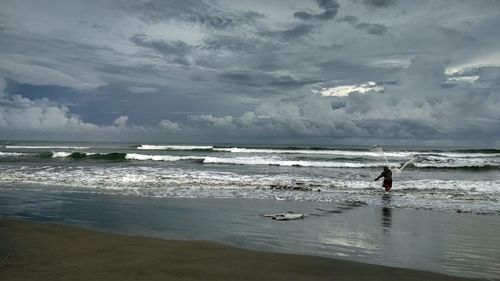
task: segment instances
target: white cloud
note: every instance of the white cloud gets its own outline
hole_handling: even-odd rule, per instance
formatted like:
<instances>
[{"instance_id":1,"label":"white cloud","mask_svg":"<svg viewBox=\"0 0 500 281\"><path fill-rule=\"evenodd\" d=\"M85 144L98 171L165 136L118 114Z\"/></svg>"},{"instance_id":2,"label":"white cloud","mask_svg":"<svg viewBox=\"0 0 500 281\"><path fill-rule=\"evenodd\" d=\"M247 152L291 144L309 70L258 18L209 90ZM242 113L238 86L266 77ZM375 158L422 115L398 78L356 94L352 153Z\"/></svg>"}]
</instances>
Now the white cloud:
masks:
<instances>
[{"instance_id":1,"label":"white cloud","mask_svg":"<svg viewBox=\"0 0 500 281\"><path fill-rule=\"evenodd\" d=\"M366 83L361 84L349 85L345 85L328 88L321 88L318 90L313 90L313 92L318 93L325 97L328 96L333 96L340 97L347 96L352 93L357 93L364 94L372 92L380 92L384 90L384 87L378 85L374 82L371 81Z\"/></svg>"},{"instance_id":2,"label":"white cloud","mask_svg":"<svg viewBox=\"0 0 500 281\"><path fill-rule=\"evenodd\" d=\"M77 116L70 114L68 108L64 106L56 106L46 99L36 100L29 100L19 95L15 95L10 97L4 97L0 99L0 128L8 129L29 130L54 130L67 129L71 130L86 129L92 129L98 126L84 122Z\"/></svg>"},{"instance_id":3,"label":"white cloud","mask_svg":"<svg viewBox=\"0 0 500 281\"><path fill-rule=\"evenodd\" d=\"M128 116L121 116L116 119L115 120L113 123L114 125L119 126L123 126L127 125L128 120Z\"/></svg>"},{"instance_id":4,"label":"white cloud","mask_svg":"<svg viewBox=\"0 0 500 281\"><path fill-rule=\"evenodd\" d=\"M472 76L456 76L448 77L448 81L454 83L466 83L470 84L473 83L479 79L479 76L475 75L470 75Z\"/></svg>"},{"instance_id":5,"label":"white cloud","mask_svg":"<svg viewBox=\"0 0 500 281\"><path fill-rule=\"evenodd\" d=\"M160 129L173 130L171 131L176 131L180 130L180 128L179 124L176 123L166 119L162 119L158 124L158 126Z\"/></svg>"},{"instance_id":6,"label":"white cloud","mask_svg":"<svg viewBox=\"0 0 500 281\"><path fill-rule=\"evenodd\" d=\"M233 117L231 116L215 117L209 114L207 115L205 114L201 114L203 115L190 116L190 120L201 126L213 126L217 127L226 128L232 125Z\"/></svg>"}]
</instances>

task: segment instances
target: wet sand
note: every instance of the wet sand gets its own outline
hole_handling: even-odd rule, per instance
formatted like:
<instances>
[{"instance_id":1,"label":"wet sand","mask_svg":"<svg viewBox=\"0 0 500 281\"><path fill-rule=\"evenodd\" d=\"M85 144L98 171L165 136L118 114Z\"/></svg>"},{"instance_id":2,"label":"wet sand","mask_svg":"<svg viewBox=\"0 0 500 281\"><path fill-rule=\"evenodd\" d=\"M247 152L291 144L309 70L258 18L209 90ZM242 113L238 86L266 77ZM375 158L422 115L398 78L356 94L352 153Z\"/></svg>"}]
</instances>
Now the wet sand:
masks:
<instances>
[{"instance_id":1,"label":"wet sand","mask_svg":"<svg viewBox=\"0 0 500 281\"><path fill-rule=\"evenodd\" d=\"M473 280L420 271L372 265L334 259L301 255L283 254L245 250L205 241L175 241L104 233L51 224L41 224L23 221L1 219L0 224L0 280Z\"/></svg>"}]
</instances>

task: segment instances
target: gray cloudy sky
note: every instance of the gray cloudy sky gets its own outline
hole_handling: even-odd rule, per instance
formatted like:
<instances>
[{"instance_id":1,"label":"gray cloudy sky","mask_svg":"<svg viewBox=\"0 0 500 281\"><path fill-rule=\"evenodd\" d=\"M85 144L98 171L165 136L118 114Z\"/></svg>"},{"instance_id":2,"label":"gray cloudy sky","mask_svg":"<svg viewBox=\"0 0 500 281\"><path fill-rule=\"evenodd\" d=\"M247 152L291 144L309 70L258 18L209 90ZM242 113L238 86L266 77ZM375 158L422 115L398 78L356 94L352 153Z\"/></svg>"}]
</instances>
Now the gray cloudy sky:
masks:
<instances>
[{"instance_id":1,"label":"gray cloudy sky","mask_svg":"<svg viewBox=\"0 0 500 281\"><path fill-rule=\"evenodd\" d=\"M21 1L2 0L0 4L0 139L140 140L162 142L220 142L237 141L278 143L300 142L321 143L346 139L369 143L373 140L402 141L477 141L499 145L500 127L500 0L421 0L304 0L300 1L172 0L123 0L93 1L43 0Z\"/></svg>"}]
</instances>

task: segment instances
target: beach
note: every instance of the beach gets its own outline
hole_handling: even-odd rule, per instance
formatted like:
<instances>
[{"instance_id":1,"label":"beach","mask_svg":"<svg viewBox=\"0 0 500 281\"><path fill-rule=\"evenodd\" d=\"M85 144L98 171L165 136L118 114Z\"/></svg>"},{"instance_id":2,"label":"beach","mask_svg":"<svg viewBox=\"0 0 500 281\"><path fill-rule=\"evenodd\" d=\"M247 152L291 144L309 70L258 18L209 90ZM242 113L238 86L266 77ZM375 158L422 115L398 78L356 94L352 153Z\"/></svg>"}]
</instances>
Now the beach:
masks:
<instances>
[{"instance_id":1,"label":"beach","mask_svg":"<svg viewBox=\"0 0 500 281\"><path fill-rule=\"evenodd\" d=\"M389 272L410 272L417 271L438 273L432 276L449 275L455 277L478 278L484 280L494 280L499 278L500 258L499 217L405 209L372 207L355 202L348 204L317 203L289 201L236 199L175 199L112 195L34 191L23 188L7 188L3 186L0 193L0 218L4 219L6 225L15 224L11 227L2 228L2 249L17 245L24 250L39 249L38 254L54 253L52 258L37 258L38 264L50 259L54 263L66 261L71 254L57 251L65 251L82 247L74 256L76 264L87 264L77 259L99 260L101 255L109 251L107 258L131 270L140 262L140 255L145 255L147 263L157 264L162 263L163 255L179 255L171 250L158 251L158 247L132 242L123 249L98 242L101 237L110 243L122 239L130 241L158 241L153 243L191 247L195 245L207 245L241 254L250 253L248 258L231 257L231 262L241 262L242 269L272 277L281 266L283 271L292 271L294 276L283 280L300 280L307 273L306 281L319 274L328 280L335 271L317 266L332 263L361 266L372 264L366 269L397 268ZM191 261L201 266L210 259L211 254L197 248L181 267L191 268ZM286 213L291 211L304 214L304 219L289 221L277 221L261 215L271 213ZM206 268L202 270L234 270L233 274L239 274L236 265L225 267L226 262L215 255L211 261L221 267ZM296 272L296 263L308 265L304 273ZM16 252L12 250L2 250L2 258ZM84 252L95 245L101 245L101 249ZM9 269L10 274L30 271ZM236 275L226 280L251 277ZM154 265L142 265L153 272ZM360 271L356 269L346 273L355 275ZM24 222L6 222L5 219L13 219ZM301 256L289 260L289 254ZM143 254L127 252L130 248ZM28 254L25 258L32 259L34 255ZM256 280L266 280L261 275ZM59 232L52 237L52 231ZM39 264L38 271L44 267ZM57 226L64 225L72 228Z\"/></svg>"},{"instance_id":2,"label":"beach","mask_svg":"<svg viewBox=\"0 0 500 281\"><path fill-rule=\"evenodd\" d=\"M280 258L279 264L261 265L242 257L233 259L228 263L247 261L248 273L265 269L263 275L272 277L276 268L296 267L286 255L308 256L316 259L370 267L425 272L446 276L492 280L500 279L500 205L498 199L500 195L500 151L495 149L431 148L377 148L337 146L314 147L308 146L291 147L252 145L164 145L120 143L23 142L7 144L0 148L0 219L42 224L56 228L60 225L78 229L141 239L159 239L171 245L197 245L203 241L233 251ZM51 253L53 246L29 228L24 233L7 236L2 242L18 237L21 246L33 239L43 245L22 246L23 249L45 247L40 253ZM374 179L388 163L393 169L394 184L391 192L385 192ZM96 249L94 253L74 252L75 260L86 257L90 262L103 252ZM272 215L288 215L301 218L289 221L272 220ZM304 271L315 276L330 270L313 270L315 262ZM71 253L58 252L51 260L57 263ZM172 257L158 252L152 264ZM110 254L109 259L118 261L123 255L118 246L118 254ZM193 257L193 265L187 263L182 266L190 268L199 262ZM117 247L101 245L112 252ZM294 272L295 278L302 278L301 272ZM135 252L130 259L144 254ZM205 255L195 251L194 256Z\"/></svg>"},{"instance_id":3,"label":"beach","mask_svg":"<svg viewBox=\"0 0 500 281\"><path fill-rule=\"evenodd\" d=\"M173 241L133 236L109 234L50 224L42 224L2 219L0 223L0 280L7 280L312 280L470 280L467 279L420 271L379 266L312 256L282 254L245 250L205 241Z\"/></svg>"}]
</instances>

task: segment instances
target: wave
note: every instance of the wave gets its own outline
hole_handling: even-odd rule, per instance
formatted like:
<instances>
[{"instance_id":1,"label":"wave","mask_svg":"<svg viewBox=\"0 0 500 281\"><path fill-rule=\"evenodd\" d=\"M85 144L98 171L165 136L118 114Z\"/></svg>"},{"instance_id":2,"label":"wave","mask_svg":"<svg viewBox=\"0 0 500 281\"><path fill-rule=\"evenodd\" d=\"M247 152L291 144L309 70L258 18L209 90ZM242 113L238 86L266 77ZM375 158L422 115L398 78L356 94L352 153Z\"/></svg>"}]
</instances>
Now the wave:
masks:
<instances>
[{"instance_id":1,"label":"wave","mask_svg":"<svg viewBox=\"0 0 500 281\"><path fill-rule=\"evenodd\" d=\"M205 164L218 164L241 165L257 165L280 166L311 167L352 168L375 167L382 167L387 164L385 162L371 163L343 162L321 161L285 160L261 157L216 157L194 156L182 156L160 155L149 155L132 153L126 155L125 159L134 160L167 161L168 162L188 160L193 160ZM398 166L397 162L390 165Z\"/></svg>"},{"instance_id":2,"label":"wave","mask_svg":"<svg viewBox=\"0 0 500 281\"><path fill-rule=\"evenodd\" d=\"M222 164L245 165L267 165L271 166L300 167L312 167L335 168L357 168L378 167L382 167L388 164L384 162L373 163L349 162L320 161L308 161L300 160L296 161L292 160L285 160L273 159L257 157L236 157L232 158L216 157L206 157L203 161L203 163L208 164ZM397 165L395 162L390 165Z\"/></svg>"},{"instance_id":3,"label":"wave","mask_svg":"<svg viewBox=\"0 0 500 281\"><path fill-rule=\"evenodd\" d=\"M103 160L121 160L144 161L163 161L167 162L184 161L193 161L205 164L249 165L262 165L292 167L344 168L379 168L387 165L393 168L400 168L403 162L397 161L367 161L362 158L357 158L346 160L335 161L335 159L329 159L320 161L301 157L294 159L288 159L273 155L267 156L251 156L231 157L201 156L189 155L183 156L155 154L125 153L96 153L72 152L60 151L62 152L41 153L39 157L64 158L70 158L76 160L84 159ZM500 159L496 158L448 158L440 156L424 156L416 157L408 166L409 169L470 169L483 170L500 169ZM10 153L13 156L22 155L24 154Z\"/></svg>"},{"instance_id":4,"label":"wave","mask_svg":"<svg viewBox=\"0 0 500 281\"><path fill-rule=\"evenodd\" d=\"M0 152L0 156L7 156L5 157L13 156L17 156L28 155L25 153L9 152Z\"/></svg>"},{"instance_id":5,"label":"wave","mask_svg":"<svg viewBox=\"0 0 500 281\"><path fill-rule=\"evenodd\" d=\"M10 145L6 145L5 148L8 149L88 149L91 147L79 146L28 146Z\"/></svg>"},{"instance_id":6,"label":"wave","mask_svg":"<svg viewBox=\"0 0 500 281\"><path fill-rule=\"evenodd\" d=\"M409 159L413 157L430 156L454 158L485 158L500 157L500 150L492 149L468 150L452 150L448 151L432 150L424 150L420 151L416 150L400 151L378 151L358 149L335 149L319 147L312 147L308 148L300 147L268 147L262 148L240 147L223 147L195 145L145 145L136 146L140 150L159 150L182 151L195 151L218 152L245 154L291 154L314 155L320 155L337 156L340 158L385 158Z\"/></svg>"},{"instance_id":7,"label":"wave","mask_svg":"<svg viewBox=\"0 0 500 281\"><path fill-rule=\"evenodd\" d=\"M171 162L171 161L192 160L196 160L203 161L205 157L191 156L181 156L161 155L147 155L143 154L129 153L130 154L126 154L125 159L132 160L142 160L163 161L167 161Z\"/></svg>"},{"instance_id":8,"label":"wave","mask_svg":"<svg viewBox=\"0 0 500 281\"><path fill-rule=\"evenodd\" d=\"M72 152L51 152L53 153L46 154L42 154L39 156L44 157L48 156L54 158L69 158L77 160L82 159L108 160L125 160L127 154L125 153L92 153Z\"/></svg>"},{"instance_id":9,"label":"wave","mask_svg":"<svg viewBox=\"0 0 500 281\"><path fill-rule=\"evenodd\" d=\"M211 150L215 147L211 146L202 146L182 145L140 145L136 147L138 148L136 149L143 150Z\"/></svg>"},{"instance_id":10,"label":"wave","mask_svg":"<svg viewBox=\"0 0 500 281\"><path fill-rule=\"evenodd\" d=\"M464 153L479 153L496 154L500 154L500 149L460 149L456 150L452 150L455 152Z\"/></svg>"},{"instance_id":11,"label":"wave","mask_svg":"<svg viewBox=\"0 0 500 281\"><path fill-rule=\"evenodd\" d=\"M500 191L500 180L483 180L479 181L459 179L455 180L424 179L396 181L393 191L392 199L385 200L378 183L348 176L340 179L337 174L328 173L323 177L313 176L303 176L298 179L296 173L280 173L273 175L264 175L260 174L244 175L229 172L188 169L179 169L175 167L145 167L141 166L101 167L85 165L76 169L56 169L52 166L40 166L26 165L22 169L0 167L0 183L33 184L33 189L45 188L73 192L101 192L107 194L116 194L174 198L240 198L269 199L326 202L339 202L360 201L372 205L412 208L421 208L453 211L459 210L469 212L488 213L500 215L500 206L497 201ZM278 190L269 188L274 184L297 185L299 181L305 186L314 186L313 191L288 189Z\"/></svg>"},{"instance_id":12,"label":"wave","mask_svg":"<svg viewBox=\"0 0 500 281\"><path fill-rule=\"evenodd\" d=\"M481 164L461 163L463 164L443 163L435 163L431 164L427 163L413 163L408 166L413 166L414 168L425 169L453 169L476 170L493 170L500 169L500 164L491 164L487 163Z\"/></svg>"},{"instance_id":13,"label":"wave","mask_svg":"<svg viewBox=\"0 0 500 281\"><path fill-rule=\"evenodd\" d=\"M105 160L136 160L143 161L147 160L156 161L169 161L194 160L203 161L205 157L189 156L182 156L160 155L151 155L132 153L93 153L71 152L54 152L47 154L41 154L42 157L48 156L54 158L70 158L76 160L84 159Z\"/></svg>"}]
</instances>

